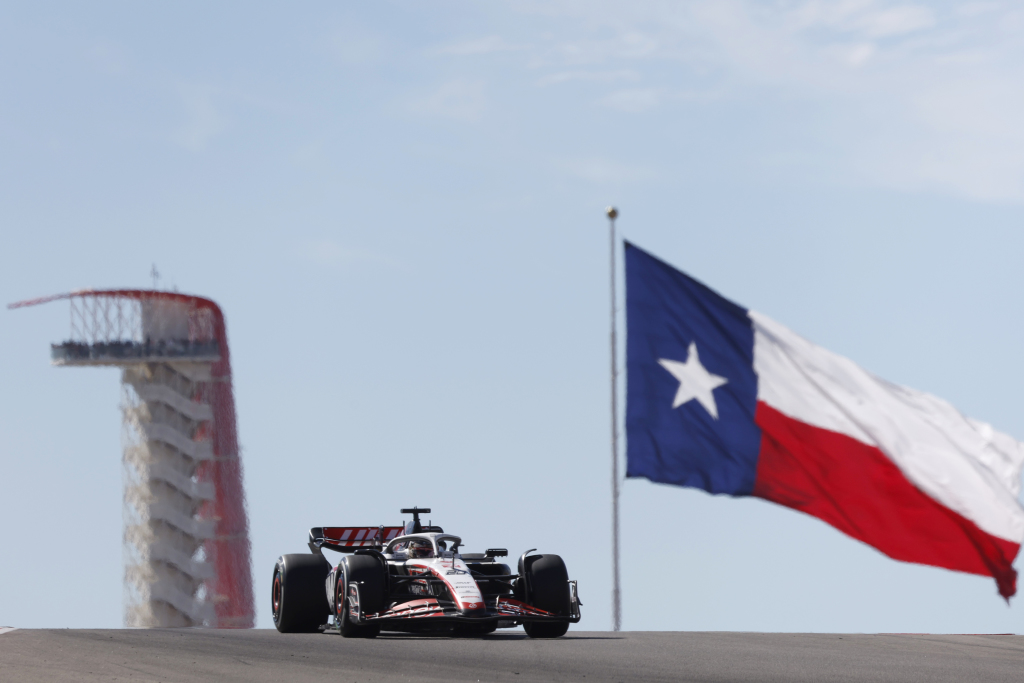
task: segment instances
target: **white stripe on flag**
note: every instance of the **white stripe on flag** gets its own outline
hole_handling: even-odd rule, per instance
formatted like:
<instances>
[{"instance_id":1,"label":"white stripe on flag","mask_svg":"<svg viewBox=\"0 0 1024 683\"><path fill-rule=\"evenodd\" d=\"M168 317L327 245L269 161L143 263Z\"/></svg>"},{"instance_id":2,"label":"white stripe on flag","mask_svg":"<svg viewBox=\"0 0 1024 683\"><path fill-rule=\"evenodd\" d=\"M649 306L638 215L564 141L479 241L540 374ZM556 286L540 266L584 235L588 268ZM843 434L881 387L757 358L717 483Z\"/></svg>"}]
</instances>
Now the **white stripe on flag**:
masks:
<instances>
[{"instance_id":1,"label":"white stripe on flag","mask_svg":"<svg viewBox=\"0 0 1024 683\"><path fill-rule=\"evenodd\" d=\"M770 318L750 310L754 328L754 369L758 376L758 399L796 420L851 437L882 451L916 487L938 502L970 520L986 532L1015 543L1024 541L1024 510L1018 500L1024 456L1024 445L984 423L963 416L949 403L934 396L891 383L871 375L850 360L815 345Z\"/></svg>"}]
</instances>

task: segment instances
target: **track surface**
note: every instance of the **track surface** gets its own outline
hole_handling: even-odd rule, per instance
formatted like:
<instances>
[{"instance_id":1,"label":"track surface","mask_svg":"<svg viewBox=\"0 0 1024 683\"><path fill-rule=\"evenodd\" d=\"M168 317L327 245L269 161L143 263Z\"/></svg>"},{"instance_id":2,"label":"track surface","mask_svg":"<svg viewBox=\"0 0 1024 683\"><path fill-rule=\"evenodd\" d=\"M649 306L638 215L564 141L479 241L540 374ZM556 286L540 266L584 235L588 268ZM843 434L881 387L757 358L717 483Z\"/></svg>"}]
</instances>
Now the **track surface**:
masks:
<instances>
[{"instance_id":1,"label":"track surface","mask_svg":"<svg viewBox=\"0 0 1024 683\"><path fill-rule=\"evenodd\" d=\"M340 681L364 683L379 681L515 681L585 681L591 683L638 681L904 681L911 682L1024 681L1024 636L849 635L644 632L572 632L558 640L535 641L514 630L477 639L385 635L374 640L348 640L335 635L282 635L275 631L151 630L17 630L0 635L0 681L36 682L85 681L156 681L188 683L194 681Z\"/></svg>"}]
</instances>

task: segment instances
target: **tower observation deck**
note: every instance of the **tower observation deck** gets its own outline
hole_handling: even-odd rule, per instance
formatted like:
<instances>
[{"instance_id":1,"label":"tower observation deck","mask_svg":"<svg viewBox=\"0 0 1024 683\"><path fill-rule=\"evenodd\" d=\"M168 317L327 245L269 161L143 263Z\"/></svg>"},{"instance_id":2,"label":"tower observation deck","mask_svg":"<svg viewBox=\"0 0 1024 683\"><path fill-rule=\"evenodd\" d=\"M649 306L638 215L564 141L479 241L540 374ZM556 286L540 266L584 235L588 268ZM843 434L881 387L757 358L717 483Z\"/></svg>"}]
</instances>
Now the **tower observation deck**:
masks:
<instances>
[{"instance_id":1,"label":"tower observation deck","mask_svg":"<svg viewBox=\"0 0 1024 683\"><path fill-rule=\"evenodd\" d=\"M249 628L255 625L248 526L238 443L229 354L224 317L216 302L200 297L156 290L86 290L11 304L14 309L63 299L70 302L70 334L68 339L50 346L54 366L112 366L121 368L124 432L125 625L140 627L207 626L221 628Z\"/></svg>"}]
</instances>

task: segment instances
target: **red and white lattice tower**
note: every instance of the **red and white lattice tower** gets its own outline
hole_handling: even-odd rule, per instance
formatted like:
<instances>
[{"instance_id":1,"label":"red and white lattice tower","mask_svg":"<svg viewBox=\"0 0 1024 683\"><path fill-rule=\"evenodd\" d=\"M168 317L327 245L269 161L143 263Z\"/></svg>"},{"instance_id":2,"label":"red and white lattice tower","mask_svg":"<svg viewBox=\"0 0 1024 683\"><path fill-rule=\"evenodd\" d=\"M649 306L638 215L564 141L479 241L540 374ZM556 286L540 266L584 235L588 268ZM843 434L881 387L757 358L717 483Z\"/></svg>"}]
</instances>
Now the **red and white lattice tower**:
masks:
<instances>
[{"instance_id":1,"label":"red and white lattice tower","mask_svg":"<svg viewBox=\"0 0 1024 683\"><path fill-rule=\"evenodd\" d=\"M250 628L255 624L248 529L225 320L219 306L209 299L172 292L144 290L86 290L9 305L12 309L62 299L70 301L71 331L69 340L51 345L52 363L59 366L115 366L122 369L124 431L125 505L124 535L125 549L126 625L142 627L202 626L224 628Z\"/></svg>"}]
</instances>

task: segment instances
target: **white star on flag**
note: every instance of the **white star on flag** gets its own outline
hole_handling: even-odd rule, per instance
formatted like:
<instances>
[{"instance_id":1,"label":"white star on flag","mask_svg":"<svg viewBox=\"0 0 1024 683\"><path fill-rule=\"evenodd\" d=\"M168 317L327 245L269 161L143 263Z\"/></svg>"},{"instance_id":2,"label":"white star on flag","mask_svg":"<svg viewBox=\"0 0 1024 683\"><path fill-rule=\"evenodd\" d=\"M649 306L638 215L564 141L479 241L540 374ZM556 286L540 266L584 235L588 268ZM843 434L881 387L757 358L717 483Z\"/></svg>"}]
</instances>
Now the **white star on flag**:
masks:
<instances>
[{"instance_id":1,"label":"white star on flag","mask_svg":"<svg viewBox=\"0 0 1024 683\"><path fill-rule=\"evenodd\" d=\"M659 359L658 363L681 383L673 401L673 409L678 407L695 398L708 412L714 419L718 419L717 407L713 394L714 389L727 383L728 379L709 373L700 362L695 342L691 342L688 349L688 357L685 363L666 359Z\"/></svg>"}]
</instances>

